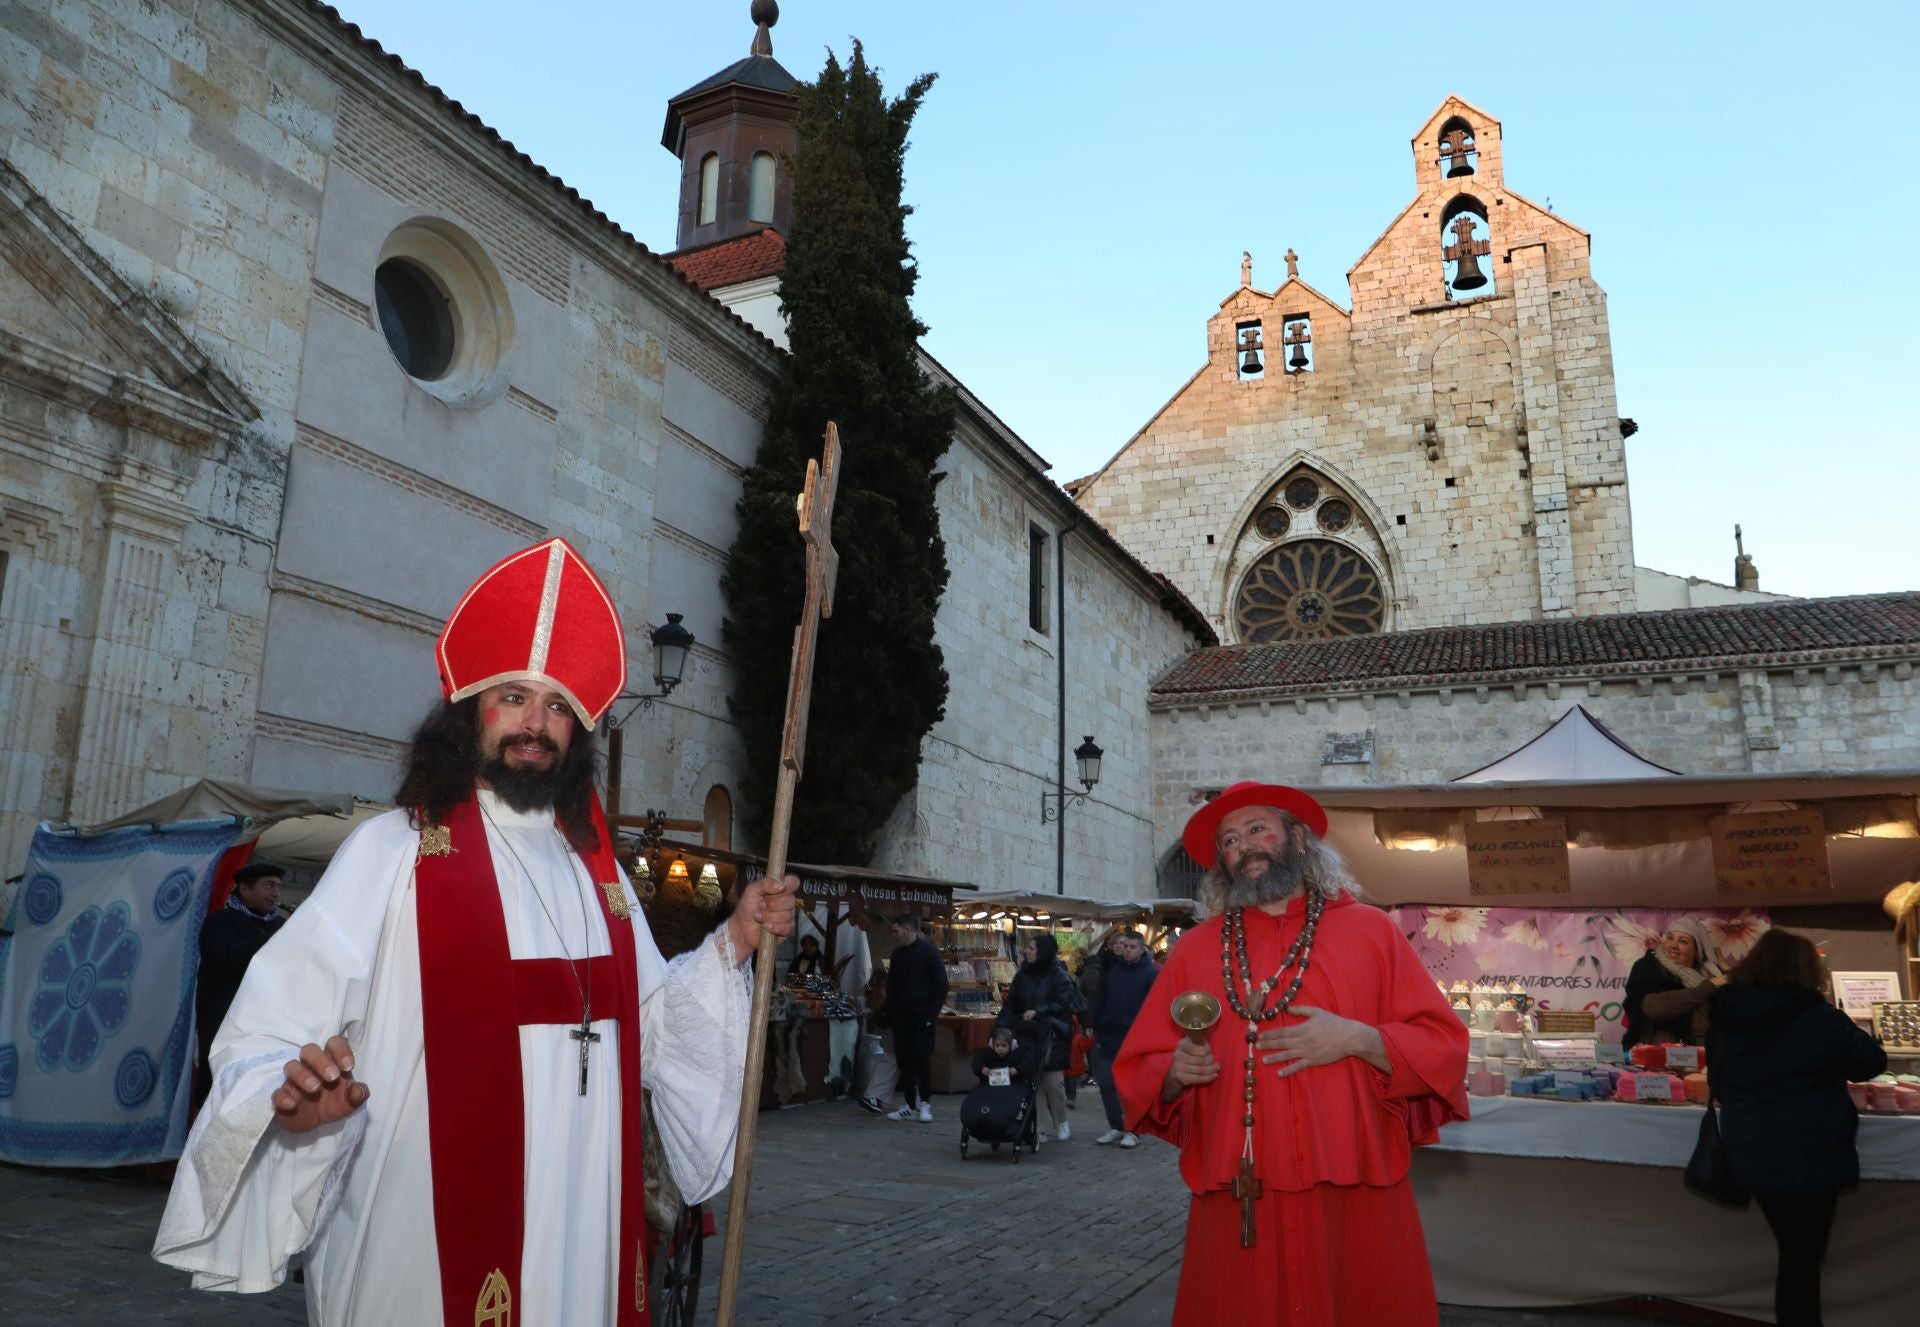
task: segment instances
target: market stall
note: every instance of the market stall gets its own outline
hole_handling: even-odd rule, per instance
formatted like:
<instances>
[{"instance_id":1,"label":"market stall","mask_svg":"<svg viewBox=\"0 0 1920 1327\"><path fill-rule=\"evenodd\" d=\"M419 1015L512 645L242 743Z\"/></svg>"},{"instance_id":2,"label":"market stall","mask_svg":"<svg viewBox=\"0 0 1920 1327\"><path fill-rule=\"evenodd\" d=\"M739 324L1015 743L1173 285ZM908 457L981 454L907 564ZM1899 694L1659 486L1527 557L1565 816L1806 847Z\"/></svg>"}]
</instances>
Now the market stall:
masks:
<instances>
[{"instance_id":1,"label":"market stall","mask_svg":"<svg viewBox=\"0 0 1920 1327\"><path fill-rule=\"evenodd\" d=\"M856 1085L867 1023L865 992L876 958L891 950L887 922L904 913L920 915L936 945L952 911L955 891L972 892L973 885L858 867L813 865L791 861L787 869L800 878L800 916L794 935L778 950L767 1069L762 1086L762 1109L846 1096ZM708 879L721 897L732 898L739 883L752 880L764 870L764 857L660 838L648 846L648 875L659 876L665 889L678 880ZM955 1052L955 1039L964 1044L972 1034L971 1022L946 1014L933 1066L938 1090L944 1065L958 1052L963 1067L972 1051ZM788 981L787 977L800 937L810 935L820 943L823 973L817 978Z\"/></svg>"},{"instance_id":2,"label":"market stall","mask_svg":"<svg viewBox=\"0 0 1920 1327\"><path fill-rule=\"evenodd\" d=\"M1696 1067L1623 1064L1619 1046L1626 972L1675 917L1701 921L1720 960L1737 960L1769 924L1787 925L1819 943L1831 969L1911 1000L1911 909L1897 888L1920 877L1920 772L1682 775L1644 761L1577 707L1534 743L1455 784L1309 788L1329 811L1329 835L1372 901L1388 910L1471 1031L1472 1121L1451 1126L1415 1159L1414 1178L1442 1301L1487 1306L1570 1304L1649 1294L1764 1318L1771 1298L1773 1243L1758 1212L1727 1213L1686 1193L1679 1176L1699 1129L1699 1107L1635 1100L1705 1095ZM1890 1083L1856 1098L1886 1112L1862 1118L1863 1186L1842 1202L1827 1274L1828 1322L1883 1323L1904 1270L1894 1252L1920 1188L1920 1114L1890 1113L1913 1096ZM1897 937L1888 914L1909 918Z\"/></svg>"}]
</instances>

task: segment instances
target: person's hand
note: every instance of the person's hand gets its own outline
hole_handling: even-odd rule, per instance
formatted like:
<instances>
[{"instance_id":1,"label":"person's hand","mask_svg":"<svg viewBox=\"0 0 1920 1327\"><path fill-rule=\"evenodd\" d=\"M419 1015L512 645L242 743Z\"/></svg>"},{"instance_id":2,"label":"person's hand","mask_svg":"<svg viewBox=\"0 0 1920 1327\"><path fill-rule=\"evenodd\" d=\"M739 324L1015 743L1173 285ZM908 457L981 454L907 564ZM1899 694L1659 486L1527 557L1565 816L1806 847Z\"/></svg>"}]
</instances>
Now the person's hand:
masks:
<instances>
[{"instance_id":1,"label":"person's hand","mask_svg":"<svg viewBox=\"0 0 1920 1327\"><path fill-rule=\"evenodd\" d=\"M784 937L791 933L795 924L794 908L799 882L797 875L789 874L777 882L763 877L746 886L727 924L734 950L743 963L757 949L763 930L777 937Z\"/></svg>"},{"instance_id":2,"label":"person's hand","mask_svg":"<svg viewBox=\"0 0 1920 1327\"><path fill-rule=\"evenodd\" d=\"M1162 1087L1162 1100L1170 1101L1186 1088L1206 1085L1216 1080L1220 1073L1220 1067L1209 1046L1196 1044L1184 1036L1176 1045L1172 1061Z\"/></svg>"},{"instance_id":3,"label":"person's hand","mask_svg":"<svg viewBox=\"0 0 1920 1327\"><path fill-rule=\"evenodd\" d=\"M1716 987L1724 987L1728 982L1728 975L1724 973L1710 977L1710 984Z\"/></svg>"},{"instance_id":4,"label":"person's hand","mask_svg":"<svg viewBox=\"0 0 1920 1327\"><path fill-rule=\"evenodd\" d=\"M1312 1006L1293 1006L1291 1012L1303 1016L1304 1022L1287 1027L1270 1029L1261 1033L1256 1042L1258 1050L1274 1052L1261 1057L1264 1064L1281 1064L1278 1074L1283 1078L1305 1068L1332 1064L1344 1058L1355 1057L1365 1059L1384 1070L1389 1069L1381 1036L1375 1027Z\"/></svg>"},{"instance_id":5,"label":"person's hand","mask_svg":"<svg viewBox=\"0 0 1920 1327\"><path fill-rule=\"evenodd\" d=\"M1037 1011L1029 1008L1022 1016L1024 1020L1029 1021L1036 1019L1037 1015Z\"/></svg>"},{"instance_id":6,"label":"person's hand","mask_svg":"<svg viewBox=\"0 0 1920 1327\"><path fill-rule=\"evenodd\" d=\"M370 1087L353 1079L354 1056L345 1036L333 1036L323 1047L310 1043L303 1047L298 1060L289 1060L284 1067L285 1083L274 1091L271 1098L280 1126L289 1133L301 1134L345 1118L369 1099Z\"/></svg>"}]
</instances>

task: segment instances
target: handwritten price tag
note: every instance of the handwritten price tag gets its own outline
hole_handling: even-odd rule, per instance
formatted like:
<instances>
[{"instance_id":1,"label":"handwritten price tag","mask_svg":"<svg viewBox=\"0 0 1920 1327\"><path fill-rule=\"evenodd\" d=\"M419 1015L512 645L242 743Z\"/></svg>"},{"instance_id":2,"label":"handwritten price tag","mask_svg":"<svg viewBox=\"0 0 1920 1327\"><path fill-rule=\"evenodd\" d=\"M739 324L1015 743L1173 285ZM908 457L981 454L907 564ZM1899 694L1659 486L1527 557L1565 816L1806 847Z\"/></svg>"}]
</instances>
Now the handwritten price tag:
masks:
<instances>
[{"instance_id":1,"label":"handwritten price tag","mask_svg":"<svg viewBox=\"0 0 1920 1327\"><path fill-rule=\"evenodd\" d=\"M1648 1074L1637 1077L1635 1085L1635 1099L1639 1101L1672 1101L1673 1080L1669 1076L1658 1074Z\"/></svg>"},{"instance_id":2,"label":"handwritten price tag","mask_svg":"<svg viewBox=\"0 0 1920 1327\"><path fill-rule=\"evenodd\" d=\"M1669 1069L1696 1070L1699 1068L1699 1048L1691 1046L1669 1045L1666 1051L1666 1064Z\"/></svg>"}]
</instances>

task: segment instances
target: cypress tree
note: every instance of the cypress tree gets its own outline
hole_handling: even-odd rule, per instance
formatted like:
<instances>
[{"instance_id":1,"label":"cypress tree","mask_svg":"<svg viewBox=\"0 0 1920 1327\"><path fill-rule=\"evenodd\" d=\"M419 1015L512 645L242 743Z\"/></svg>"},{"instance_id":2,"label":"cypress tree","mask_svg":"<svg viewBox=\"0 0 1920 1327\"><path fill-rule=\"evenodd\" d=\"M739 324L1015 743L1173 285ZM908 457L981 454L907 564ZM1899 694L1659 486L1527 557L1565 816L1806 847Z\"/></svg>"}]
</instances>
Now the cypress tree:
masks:
<instances>
[{"instance_id":1,"label":"cypress tree","mask_svg":"<svg viewBox=\"0 0 1920 1327\"><path fill-rule=\"evenodd\" d=\"M863 866L871 860L877 835L917 777L922 738L943 715L948 681L933 624L948 572L935 499L936 464L949 445L955 416L952 392L925 379L915 349L926 329L909 307L917 276L904 223L912 209L900 201L908 130L934 75L923 75L890 102L857 40L845 67L830 53L817 82L801 85L791 227L781 293L791 349L738 509L739 529L723 582L729 609L723 635L739 670L729 707L749 750L742 790L749 841L766 843L771 823L794 629L804 600L804 560L793 503L830 420L837 421L844 450L831 534L841 559L832 616L821 622L804 767L793 818L790 855L798 860Z\"/></svg>"}]
</instances>

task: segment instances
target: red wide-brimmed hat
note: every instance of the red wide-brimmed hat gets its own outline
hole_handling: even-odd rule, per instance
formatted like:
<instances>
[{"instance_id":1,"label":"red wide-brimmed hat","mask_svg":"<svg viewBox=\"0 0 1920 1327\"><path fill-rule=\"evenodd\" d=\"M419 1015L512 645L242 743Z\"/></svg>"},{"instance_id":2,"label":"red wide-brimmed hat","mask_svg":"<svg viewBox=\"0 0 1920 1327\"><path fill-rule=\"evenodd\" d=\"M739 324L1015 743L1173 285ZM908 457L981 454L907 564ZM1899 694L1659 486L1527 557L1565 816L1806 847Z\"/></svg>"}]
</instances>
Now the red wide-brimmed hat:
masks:
<instances>
[{"instance_id":1,"label":"red wide-brimmed hat","mask_svg":"<svg viewBox=\"0 0 1920 1327\"><path fill-rule=\"evenodd\" d=\"M1220 821L1232 811L1251 806L1269 806L1286 813L1311 830L1317 837L1324 838L1328 828L1327 812L1314 798L1296 788L1247 781L1232 785L1197 810L1189 820L1183 832L1183 845L1188 855L1204 868L1212 868L1217 862L1216 835Z\"/></svg>"},{"instance_id":2,"label":"red wide-brimmed hat","mask_svg":"<svg viewBox=\"0 0 1920 1327\"><path fill-rule=\"evenodd\" d=\"M443 693L449 701L459 701L495 685L515 681L539 681L559 691L586 726L592 728L624 687L627 654L618 613L601 581L564 539L554 538L508 556L483 574L465 594L440 633L436 653Z\"/></svg>"}]
</instances>

